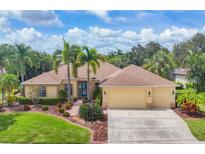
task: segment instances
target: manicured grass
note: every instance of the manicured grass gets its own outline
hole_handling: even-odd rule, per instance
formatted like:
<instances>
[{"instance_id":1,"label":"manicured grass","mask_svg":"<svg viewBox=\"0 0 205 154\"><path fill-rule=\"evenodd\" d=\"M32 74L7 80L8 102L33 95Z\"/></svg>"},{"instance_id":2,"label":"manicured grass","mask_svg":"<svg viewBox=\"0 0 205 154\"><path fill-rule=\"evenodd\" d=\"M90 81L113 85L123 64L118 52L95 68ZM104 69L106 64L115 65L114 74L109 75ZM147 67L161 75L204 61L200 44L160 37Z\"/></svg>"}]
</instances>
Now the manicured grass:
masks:
<instances>
[{"instance_id":1,"label":"manicured grass","mask_svg":"<svg viewBox=\"0 0 205 154\"><path fill-rule=\"evenodd\" d=\"M89 143L91 139L91 133L88 129L80 127L57 117L41 113L27 112L23 112L25 113L8 113L0 114L0 143L43 143L52 144L56 143L60 144L65 143Z\"/></svg>"},{"instance_id":2,"label":"manicured grass","mask_svg":"<svg viewBox=\"0 0 205 154\"><path fill-rule=\"evenodd\" d=\"M205 119L191 119L193 120L189 119L189 120L186 119L185 121L190 129L192 133L197 139L201 141L205 141Z\"/></svg>"}]
</instances>

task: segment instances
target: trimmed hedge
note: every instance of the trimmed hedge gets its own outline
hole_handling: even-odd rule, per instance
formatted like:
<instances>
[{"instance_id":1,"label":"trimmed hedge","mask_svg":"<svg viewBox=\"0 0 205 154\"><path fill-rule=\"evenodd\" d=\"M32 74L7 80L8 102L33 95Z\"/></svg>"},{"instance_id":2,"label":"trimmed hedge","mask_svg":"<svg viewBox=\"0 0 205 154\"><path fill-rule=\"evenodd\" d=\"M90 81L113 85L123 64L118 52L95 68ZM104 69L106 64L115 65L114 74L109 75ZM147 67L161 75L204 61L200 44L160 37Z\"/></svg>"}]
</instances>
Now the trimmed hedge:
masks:
<instances>
[{"instance_id":1,"label":"trimmed hedge","mask_svg":"<svg viewBox=\"0 0 205 154\"><path fill-rule=\"evenodd\" d=\"M55 105L59 103L60 101L61 103L61 98L38 98L38 104L47 105ZM19 104L24 105L33 105L33 103L32 99L23 97L18 97Z\"/></svg>"}]
</instances>

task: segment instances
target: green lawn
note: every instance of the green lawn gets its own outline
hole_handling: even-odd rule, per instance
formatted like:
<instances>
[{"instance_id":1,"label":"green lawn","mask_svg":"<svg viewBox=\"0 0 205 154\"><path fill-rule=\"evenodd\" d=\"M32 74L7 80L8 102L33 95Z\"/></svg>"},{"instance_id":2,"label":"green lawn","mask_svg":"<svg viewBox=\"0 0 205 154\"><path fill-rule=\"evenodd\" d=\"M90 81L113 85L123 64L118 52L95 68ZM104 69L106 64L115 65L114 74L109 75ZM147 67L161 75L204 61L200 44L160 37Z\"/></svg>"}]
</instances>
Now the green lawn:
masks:
<instances>
[{"instance_id":1,"label":"green lawn","mask_svg":"<svg viewBox=\"0 0 205 154\"><path fill-rule=\"evenodd\" d=\"M188 119L185 120L185 121L190 129L192 133L197 139L201 141L205 141L205 119L194 119L196 120L192 119L194 120Z\"/></svg>"},{"instance_id":2,"label":"green lawn","mask_svg":"<svg viewBox=\"0 0 205 154\"><path fill-rule=\"evenodd\" d=\"M199 108L201 112L205 112L205 92L200 92L202 93L198 93L202 96L203 100L203 101L200 105L199 103ZM182 89L184 90L176 90L176 94L177 96L181 94L187 93L189 91L186 89Z\"/></svg>"},{"instance_id":3,"label":"green lawn","mask_svg":"<svg viewBox=\"0 0 205 154\"><path fill-rule=\"evenodd\" d=\"M23 113L8 113L0 114L0 143L43 143L52 144L56 143L60 144L65 143L90 143L91 137L91 131L85 128L80 127L57 117L41 113L29 112L25 112Z\"/></svg>"}]
</instances>

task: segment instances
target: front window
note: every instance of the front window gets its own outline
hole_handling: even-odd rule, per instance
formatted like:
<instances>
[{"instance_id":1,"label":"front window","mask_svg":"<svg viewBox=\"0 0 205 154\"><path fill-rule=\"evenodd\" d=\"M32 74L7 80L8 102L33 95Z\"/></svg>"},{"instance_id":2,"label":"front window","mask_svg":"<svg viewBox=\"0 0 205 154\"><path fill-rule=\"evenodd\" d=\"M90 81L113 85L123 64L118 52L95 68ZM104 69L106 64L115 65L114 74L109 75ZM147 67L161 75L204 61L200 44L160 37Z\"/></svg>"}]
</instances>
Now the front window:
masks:
<instances>
[{"instance_id":1,"label":"front window","mask_svg":"<svg viewBox=\"0 0 205 154\"><path fill-rule=\"evenodd\" d=\"M40 86L39 89L39 97L46 97L46 87L42 86Z\"/></svg>"},{"instance_id":2,"label":"front window","mask_svg":"<svg viewBox=\"0 0 205 154\"><path fill-rule=\"evenodd\" d=\"M64 91L68 92L68 84L65 84L64 87ZM72 89L72 84L70 84L70 95L74 94L73 93L73 89L72 91L73 87Z\"/></svg>"}]
</instances>

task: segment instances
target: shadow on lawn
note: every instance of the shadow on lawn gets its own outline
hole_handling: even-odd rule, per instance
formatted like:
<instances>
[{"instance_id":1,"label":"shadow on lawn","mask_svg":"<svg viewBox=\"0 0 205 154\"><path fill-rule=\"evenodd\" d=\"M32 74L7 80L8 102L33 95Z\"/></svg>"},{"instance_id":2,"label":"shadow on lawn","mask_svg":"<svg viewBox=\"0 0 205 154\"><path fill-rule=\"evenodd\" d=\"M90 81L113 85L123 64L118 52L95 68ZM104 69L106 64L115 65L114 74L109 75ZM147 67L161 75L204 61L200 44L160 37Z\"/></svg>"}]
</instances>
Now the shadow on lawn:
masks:
<instances>
[{"instance_id":1,"label":"shadow on lawn","mask_svg":"<svg viewBox=\"0 0 205 154\"><path fill-rule=\"evenodd\" d=\"M16 113L14 114L0 114L0 132L6 130L7 129L16 122L16 118L21 115L20 113Z\"/></svg>"}]
</instances>

